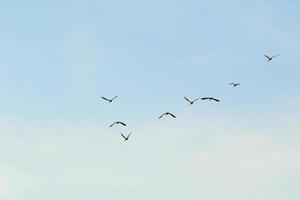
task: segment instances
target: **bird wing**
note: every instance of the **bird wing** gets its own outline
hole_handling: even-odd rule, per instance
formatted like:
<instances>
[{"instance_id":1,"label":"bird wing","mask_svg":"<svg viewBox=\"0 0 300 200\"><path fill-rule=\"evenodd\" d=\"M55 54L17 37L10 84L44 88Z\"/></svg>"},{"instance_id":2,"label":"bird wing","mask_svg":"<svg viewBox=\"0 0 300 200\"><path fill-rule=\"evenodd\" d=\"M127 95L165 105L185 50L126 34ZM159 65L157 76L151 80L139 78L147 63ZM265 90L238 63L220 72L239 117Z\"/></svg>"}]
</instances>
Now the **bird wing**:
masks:
<instances>
[{"instance_id":1,"label":"bird wing","mask_svg":"<svg viewBox=\"0 0 300 200\"><path fill-rule=\"evenodd\" d=\"M167 113L170 115L174 118L175 118L177 117L173 114L171 113Z\"/></svg>"},{"instance_id":2,"label":"bird wing","mask_svg":"<svg viewBox=\"0 0 300 200\"><path fill-rule=\"evenodd\" d=\"M116 99L118 96L117 94L113 99L110 100L112 100Z\"/></svg>"},{"instance_id":3,"label":"bird wing","mask_svg":"<svg viewBox=\"0 0 300 200\"><path fill-rule=\"evenodd\" d=\"M107 101L109 101L109 99L107 99L107 98L102 96L101 98Z\"/></svg>"},{"instance_id":4,"label":"bird wing","mask_svg":"<svg viewBox=\"0 0 300 200\"><path fill-rule=\"evenodd\" d=\"M184 96L184 99L190 103L192 102L188 99L188 98Z\"/></svg>"},{"instance_id":5,"label":"bird wing","mask_svg":"<svg viewBox=\"0 0 300 200\"><path fill-rule=\"evenodd\" d=\"M132 133L133 132L130 132L127 137L128 139Z\"/></svg>"},{"instance_id":6,"label":"bird wing","mask_svg":"<svg viewBox=\"0 0 300 200\"><path fill-rule=\"evenodd\" d=\"M221 101L215 98L212 98L213 100L218 102Z\"/></svg>"},{"instance_id":7,"label":"bird wing","mask_svg":"<svg viewBox=\"0 0 300 200\"><path fill-rule=\"evenodd\" d=\"M211 98L208 97L205 97L201 98L201 100L206 100Z\"/></svg>"},{"instance_id":8,"label":"bird wing","mask_svg":"<svg viewBox=\"0 0 300 200\"><path fill-rule=\"evenodd\" d=\"M115 122L108 127L110 127L114 126L117 122Z\"/></svg>"},{"instance_id":9,"label":"bird wing","mask_svg":"<svg viewBox=\"0 0 300 200\"><path fill-rule=\"evenodd\" d=\"M126 139L128 138L121 133L121 136L125 139Z\"/></svg>"},{"instance_id":10,"label":"bird wing","mask_svg":"<svg viewBox=\"0 0 300 200\"><path fill-rule=\"evenodd\" d=\"M118 122L124 126L126 126L126 124L122 122Z\"/></svg>"},{"instance_id":11,"label":"bird wing","mask_svg":"<svg viewBox=\"0 0 300 200\"><path fill-rule=\"evenodd\" d=\"M267 55L263 55L268 59L271 59L271 57Z\"/></svg>"},{"instance_id":12,"label":"bird wing","mask_svg":"<svg viewBox=\"0 0 300 200\"><path fill-rule=\"evenodd\" d=\"M163 113L159 118L159 119L163 117L166 113Z\"/></svg>"},{"instance_id":13,"label":"bird wing","mask_svg":"<svg viewBox=\"0 0 300 200\"><path fill-rule=\"evenodd\" d=\"M272 56L272 58L278 57L280 55L274 55L276 56Z\"/></svg>"},{"instance_id":14,"label":"bird wing","mask_svg":"<svg viewBox=\"0 0 300 200\"><path fill-rule=\"evenodd\" d=\"M200 97L196 98L193 102L195 102L201 98L198 98Z\"/></svg>"}]
</instances>

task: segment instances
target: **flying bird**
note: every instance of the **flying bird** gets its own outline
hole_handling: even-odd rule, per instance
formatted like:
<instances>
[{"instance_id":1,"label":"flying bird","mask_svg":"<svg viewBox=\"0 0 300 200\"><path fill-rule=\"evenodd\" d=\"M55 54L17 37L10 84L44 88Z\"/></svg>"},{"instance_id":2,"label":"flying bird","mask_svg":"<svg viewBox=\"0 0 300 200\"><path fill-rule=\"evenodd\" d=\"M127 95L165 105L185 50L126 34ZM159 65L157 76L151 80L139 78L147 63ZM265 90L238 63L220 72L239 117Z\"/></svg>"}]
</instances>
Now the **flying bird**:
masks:
<instances>
[{"instance_id":1,"label":"flying bird","mask_svg":"<svg viewBox=\"0 0 300 200\"><path fill-rule=\"evenodd\" d=\"M131 132L126 136L121 133L121 135L124 139L124 141L127 141L129 138L132 132Z\"/></svg>"},{"instance_id":2,"label":"flying bird","mask_svg":"<svg viewBox=\"0 0 300 200\"><path fill-rule=\"evenodd\" d=\"M126 126L126 124L122 122L119 121L115 122L108 127L111 127L117 124L122 124L120 125Z\"/></svg>"},{"instance_id":3,"label":"flying bird","mask_svg":"<svg viewBox=\"0 0 300 200\"><path fill-rule=\"evenodd\" d=\"M161 118L165 115L169 115L173 117L174 118L175 118L177 117L173 114L169 112L166 112L162 114L159 118L160 119Z\"/></svg>"},{"instance_id":4,"label":"flying bird","mask_svg":"<svg viewBox=\"0 0 300 200\"><path fill-rule=\"evenodd\" d=\"M267 62L269 62L274 58L280 55L271 56L265 55L263 56L267 58Z\"/></svg>"},{"instance_id":5,"label":"flying bird","mask_svg":"<svg viewBox=\"0 0 300 200\"><path fill-rule=\"evenodd\" d=\"M110 99L102 96L101 98L109 102L110 103L119 96L117 94L114 98Z\"/></svg>"},{"instance_id":6,"label":"flying bird","mask_svg":"<svg viewBox=\"0 0 300 200\"><path fill-rule=\"evenodd\" d=\"M191 105L199 99L200 98L197 98L192 101L188 99L188 98L184 96L184 98L189 104L190 105Z\"/></svg>"},{"instance_id":7,"label":"flying bird","mask_svg":"<svg viewBox=\"0 0 300 200\"><path fill-rule=\"evenodd\" d=\"M231 82L233 83L229 83L230 86L235 87L240 86L240 84L239 83L235 83Z\"/></svg>"},{"instance_id":8,"label":"flying bird","mask_svg":"<svg viewBox=\"0 0 300 200\"><path fill-rule=\"evenodd\" d=\"M213 100L217 102L219 102L221 101L217 99L212 97L204 97L200 99L203 100L209 100L209 101Z\"/></svg>"}]
</instances>

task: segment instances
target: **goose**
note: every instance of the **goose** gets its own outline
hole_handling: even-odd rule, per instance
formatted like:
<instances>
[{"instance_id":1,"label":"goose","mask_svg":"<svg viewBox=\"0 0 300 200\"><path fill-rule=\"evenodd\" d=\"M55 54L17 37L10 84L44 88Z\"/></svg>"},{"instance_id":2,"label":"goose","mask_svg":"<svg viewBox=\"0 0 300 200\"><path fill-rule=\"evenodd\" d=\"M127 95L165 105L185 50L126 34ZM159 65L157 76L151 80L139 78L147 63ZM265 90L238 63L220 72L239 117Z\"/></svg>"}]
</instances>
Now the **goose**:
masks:
<instances>
[{"instance_id":1,"label":"goose","mask_svg":"<svg viewBox=\"0 0 300 200\"><path fill-rule=\"evenodd\" d=\"M161 118L165 115L169 115L173 117L174 118L175 118L177 117L173 114L169 112L166 112L162 114L159 118L160 119Z\"/></svg>"},{"instance_id":2,"label":"goose","mask_svg":"<svg viewBox=\"0 0 300 200\"><path fill-rule=\"evenodd\" d=\"M120 121L116 121L118 122L115 122L108 127L111 127L117 124L122 124L120 125L126 126L126 124Z\"/></svg>"},{"instance_id":3,"label":"goose","mask_svg":"<svg viewBox=\"0 0 300 200\"><path fill-rule=\"evenodd\" d=\"M124 141L127 141L129 138L132 132L131 132L126 136L121 133L121 135L124 139Z\"/></svg>"},{"instance_id":4,"label":"goose","mask_svg":"<svg viewBox=\"0 0 300 200\"><path fill-rule=\"evenodd\" d=\"M200 98L197 98L192 101L188 99L188 98L184 96L184 98L189 104L190 105L191 105L199 99Z\"/></svg>"},{"instance_id":5,"label":"goose","mask_svg":"<svg viewBox=\"0 0 300 200\"><path fill-rule=\"evenodd\" d=\"M235 87L240 86L240 84L238 83L234 83L233 82L229 83L230 86Z\"/></svg>"},{"instance_id":6,"label":"goose","mask_svg":"<svg viewBox=\"0 0 300 200\"><path fill-rule=\"evenodd\" d=\"M110 99L103 96L101 98L109 102L110 103L119 96L117 94L114 98Z\"/></svg>"},{"instance_id":7,"label":"goose","mask_svg":"<svg viewBox=\"0 0 300 200\"><path fill-rule=\"evenodd\" d=\"M211 100L209 101L213 100L217 102L219 102L221 101L217 99L212 97L204 97L200 99L203 100Z\"/></svg>"},{"instance_id":8,"label":"goose","mask_svg":"<svg viewBox=\"0 0 300 200\"><path fill-rule=\"evenodd\" d=\"M280 56L278 55L273 56L263 55L267 58L267 62L269 62L274 58Z\"/></svg>"}]
</instances>

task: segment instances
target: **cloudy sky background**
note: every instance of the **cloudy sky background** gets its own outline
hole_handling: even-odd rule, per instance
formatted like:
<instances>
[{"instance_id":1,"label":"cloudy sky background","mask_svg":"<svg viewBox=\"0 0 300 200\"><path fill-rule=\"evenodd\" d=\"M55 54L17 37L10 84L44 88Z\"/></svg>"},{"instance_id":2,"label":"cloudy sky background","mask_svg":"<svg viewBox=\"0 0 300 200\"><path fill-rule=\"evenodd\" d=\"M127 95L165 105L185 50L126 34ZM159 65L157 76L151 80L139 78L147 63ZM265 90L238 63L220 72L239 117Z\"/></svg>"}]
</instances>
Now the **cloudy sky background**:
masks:
<instances>
[{"instance_id":1,"label":"cloudy sky background","mask_svg":"<svg viewBox=\"0 0 300 200\"><path fill-rule=\"evenodd\" d=\"M54 0L45 2L29 0L3 2L0 8L0 105L0 199L9 200L122 199L127 200L178 199L235 200L274 200L299 199L300 171L299 123L300 103L299 87L300 17L300 2L294 0L282 1L273 0L229 1L214 0L210 1L104 1L62 1ZM193 98L204 96L214 96L221 99L220 103L198 102L190 108L183 99L184 95ZM156 119L164 111L174 112L178 119ZM128 128L116 127L109 129L108 125L117 120L126 121ZM120 137L120 133L133 131L132 138L125 145ZM101 101L100 96L113 96L117 94L119 98L111 104ZM262 54L281 54L268 64ZM228 83L233 81L240 82L240 88L229 88Z\"/></svg>"}]
</instances>

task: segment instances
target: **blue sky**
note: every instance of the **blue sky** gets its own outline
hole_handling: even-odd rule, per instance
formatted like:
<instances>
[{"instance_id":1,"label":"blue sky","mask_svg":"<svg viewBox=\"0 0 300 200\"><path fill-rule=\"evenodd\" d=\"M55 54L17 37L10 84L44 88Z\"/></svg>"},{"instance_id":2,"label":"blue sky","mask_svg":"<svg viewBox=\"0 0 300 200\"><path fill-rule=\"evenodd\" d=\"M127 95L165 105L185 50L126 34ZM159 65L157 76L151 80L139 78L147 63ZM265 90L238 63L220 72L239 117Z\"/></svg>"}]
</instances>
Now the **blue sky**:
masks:
<instances>
[{"instance_id":1,"label":"blue sky","mask_svg":"<svg viewBox=\"0 0 300 200\"><path fill-rule=\"evenodd\" d=\"M299 1L288 0L283 2L275 0L231 1L107 1L36 1L3 1L0 10L0 84L1 95L0 130L0 199L10 200L71 199L75 200L99 198L132 200L173 199L204 199L211 200L254 199L275 200L299 198L300 171L299 124L299 55L300 48ZM189 108L182 96L192 97L214 96L220 99L220 103L198 102ZM158 120L158 116L166 110L177 115L177 120L166 119ZM109 129L108 125L117 120L123 120L129 125L125 128L117 127ZM131 140L125 145L120 137L120 132L133 132ZM113 96L118 94L119 98L111 104L102 101L99 96ZM280 54L272 62L267 63L263 54ZM235 89L228 87L228 82L241 82L241 87Z\"/></svg>"}]
</instances>

